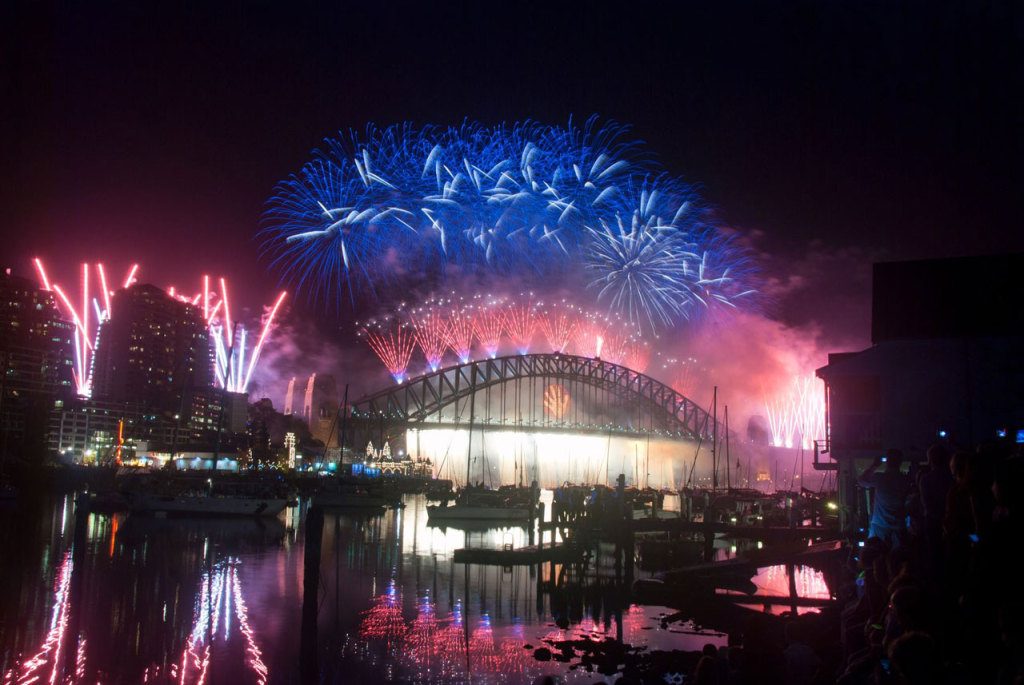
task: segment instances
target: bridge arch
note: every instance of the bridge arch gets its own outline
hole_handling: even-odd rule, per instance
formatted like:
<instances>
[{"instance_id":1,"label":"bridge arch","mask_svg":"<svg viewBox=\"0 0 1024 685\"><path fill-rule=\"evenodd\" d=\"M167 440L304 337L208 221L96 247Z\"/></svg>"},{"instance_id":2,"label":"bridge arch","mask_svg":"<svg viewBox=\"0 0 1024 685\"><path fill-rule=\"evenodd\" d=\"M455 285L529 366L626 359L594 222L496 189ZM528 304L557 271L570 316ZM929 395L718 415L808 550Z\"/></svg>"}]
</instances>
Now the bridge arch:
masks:
<instances>
[{"instance_id":1,"label":"bridge arch","mask_svg":"<svg viewBox=\"0 0 1024 685\"><path fill-rule=\"evenodd\" d=\"M467 362L428 373L372 394L353 403L345 421L358 433L360 429L389 434L400 430L444 424L446 411L448 422L465 427L472 424L486 430L521 429L528 426L529 430L647 435L673 440L709 439L714 429L714 419L693 401L646 374L600 359L556 353L516 355ZM575 411L559 416L558 407L544 406L544 399L537 391L556 393L561 401L574 403ZM492 411L492 391L501 388L498 410ZM561 386L567 394L563 396L551 386ZM529 419L525 419L524 406L529 408Z\"/></svg>"}]
</instances>

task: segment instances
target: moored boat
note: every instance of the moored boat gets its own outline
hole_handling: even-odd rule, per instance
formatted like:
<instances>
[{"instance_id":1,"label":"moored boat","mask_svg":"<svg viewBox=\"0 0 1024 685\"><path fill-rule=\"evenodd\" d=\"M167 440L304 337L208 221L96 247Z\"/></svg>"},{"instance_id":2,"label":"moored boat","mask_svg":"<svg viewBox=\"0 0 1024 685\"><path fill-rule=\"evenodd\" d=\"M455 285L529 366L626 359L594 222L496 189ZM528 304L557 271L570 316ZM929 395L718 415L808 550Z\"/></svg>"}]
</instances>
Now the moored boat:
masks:
<instances>
[{"instance_id":1,"label":"moored boat","mask_svg":"<svg viewBox=\"0 0 1024 685\"><path fill-rule=\"evenodd\" d=\"M173 494L137 493L127 495L130 510L139 513L162 513L168 515L214 516L275 516L287 507L287 498L262 497L236 494L226 494L220 495L212 493Z\"/></svg>"},{"instance_id":2,"label":"moored boat","mask_svg":"<svg viewBox=\"0 0 1024 685\"><path fill-rule=\"evenodd\" d=\"M535 488L519 488L506 486L495 490L472 487L463 489L458 495L454 503L447 506L427 506L428 519L435 522L452 521L527 521L536 514L539 491Z\"/></svg>"},{"instance_id":3,"label":"moored boat","mask_svg":"<svg viewBox=\"0 0 1024 685\"><path fill-rule=\"evenodd\" d=\"M289 496L280 480L245 476L223 477L182 474L171 476L161 474L152 480L134 484L123 491L129 510L133 512L183 516L275 516L287 507Z\"/></svg>"}]
</instances>

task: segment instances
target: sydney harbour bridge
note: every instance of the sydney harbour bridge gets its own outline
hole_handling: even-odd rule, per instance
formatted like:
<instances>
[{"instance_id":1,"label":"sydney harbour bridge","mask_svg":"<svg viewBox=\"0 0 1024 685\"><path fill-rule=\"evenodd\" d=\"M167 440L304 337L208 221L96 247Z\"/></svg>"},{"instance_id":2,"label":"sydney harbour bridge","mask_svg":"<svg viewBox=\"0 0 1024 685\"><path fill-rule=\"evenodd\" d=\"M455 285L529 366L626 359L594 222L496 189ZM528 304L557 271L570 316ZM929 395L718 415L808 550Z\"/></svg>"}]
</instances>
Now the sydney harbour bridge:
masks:
<instances>
[{"instance_id":1,"label":"sydney harbour bridge","mask_svg":"<svg viewBox=\"0 0 1024 685\"><path fill-rule=\"evenodd\" d=\"M509 482L537 480L548 487L563 481L598 482L622 473L639 485L674 485L690 469L699 445L704 444L708 471L711 467L710 448L716 434L722 440L726 431L709 412L668 386L647 375L601 359L556 353L515 355L467 362L422 375L359 399L349 407L339 428L346 446L358 451L360 445L388 443L394 453L432 459L436 475L459 481Z\"/></svg>"}]
</instances>

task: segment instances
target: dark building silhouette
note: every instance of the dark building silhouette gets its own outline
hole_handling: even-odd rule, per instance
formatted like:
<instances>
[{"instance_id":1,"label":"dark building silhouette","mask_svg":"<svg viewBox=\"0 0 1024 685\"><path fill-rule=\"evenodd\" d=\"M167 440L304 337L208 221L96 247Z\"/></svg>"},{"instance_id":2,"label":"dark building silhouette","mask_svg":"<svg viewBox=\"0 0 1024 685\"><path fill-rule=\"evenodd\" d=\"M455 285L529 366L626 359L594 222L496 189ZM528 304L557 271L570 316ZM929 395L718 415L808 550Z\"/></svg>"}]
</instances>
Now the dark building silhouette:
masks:
<instances>
[{"instance_id":1,"label":"dark building silhouette","mask_svg":"<svg viewBox=\"0 0 1024 685\"><path fill-rule=\"evenodd\" d=\"M339 410L339 399L336 381L331 375L313 373L309 378L306 385L303 404L303 416L315 437L326 443L330 438L330 434Z\"/></svg>"},{"instance_id":2,"label":"dark building silhouette","mask_svg":"<svg viewBox=\"0 0 1024 685\"><path fill-rule=\"evenodd\" d=\"M825 381L828 412L826 448L831 459L820 466L839 469L840 499L851 516L864 504L855 497L855 478L870 460L888 448L900 448L909 458L923 461L926 449L935 441L948 440L972 449L983 440L1014 440L1024 421L1024 254L875 264L873 278L872 347L862 351L829 355L829 364L816 372Z\"/></svg>"},{"instance_id":3,"label":"dark building silhouette","mask_svg":"<svg viewBox=\"0 0 1024 685\"><path fill-rule=\"evenodd\" d=\"M34 281L12 275L6 268L0 275L0 432L0 455L12 451L40 455L44 452L47 415L54 402L70 399L74 393L73 363L74 345L74 325L60 317L53 294L39 288Z\"/></svg>"},{"instance_id":4,"label":"dark building silhouette","mask_svg":"<svg viewBox=\"0 0 1024 685\"><path fill-rule=\"evenodd\" d=\"M94 398L114 402L136 402L152 410L161 410L177 413L182 412L183 401L192 391L210 387L213 383L213 366L209 334L200 309L171 297L163 290L152 285L140 284L115 292L112 304L112 317L100 326L93 364Z\"/></svg>"},{"instance_id":5,"label":"dark building silhouette","mask_svg":"<svg viewBox=\"0 0 1024 685\"><path fill-rule=\"evenodd\" d=\"M332 375L312 373L301 386L294 377L289 383L286 393L283 414L288 415L300 415L308 426L314 438L320 440L329 446L336 445L338 438L338 429L337 422L340 405L340 396L336 380ZM302 411L296 411L299 406Z\"/></svg>"}]
</instances>

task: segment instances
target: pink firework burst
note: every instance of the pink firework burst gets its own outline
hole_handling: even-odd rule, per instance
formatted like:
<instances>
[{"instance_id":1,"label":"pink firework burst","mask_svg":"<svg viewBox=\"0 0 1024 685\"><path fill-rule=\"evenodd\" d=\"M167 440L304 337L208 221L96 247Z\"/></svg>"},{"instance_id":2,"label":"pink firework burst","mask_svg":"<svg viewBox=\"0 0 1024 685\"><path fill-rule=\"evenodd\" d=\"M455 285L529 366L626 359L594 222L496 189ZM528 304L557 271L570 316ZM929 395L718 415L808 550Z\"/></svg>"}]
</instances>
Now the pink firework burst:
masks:
<instances>
[{"instance_id":1,"label":"pink firework burst","mask_svg":"<svg viewBox=\"0 0 1024 685\"><path fill-rule=\"evenodd\" d=\"M508 304L505 309L505 320L506 326L505 330L507 335L519 354L524 355L529 352L531 343L538 324L536 311L532 302L528 299L524 302L513 302Z\"/></svg>"},{"instance_id":2,"label":"pink firework burst","mask_svg":"<svg viewBox=\"0 0 1024 685\"><path fill-rule=\"evenodd\" d=\"M411 327L396 317L388 317L382 322L371 322L362 328L362 332L371 348L385 366L396 382L400 384L404 381L415 344L415 336Z\"/></svg>"},{"instance_id":3,"label":"pink firework burst","mask_svg":"<svg viewBox=\"0 0 1024 685\"><path fill-rule=\"evenodd\" d=\"M409 312L409 317L412 324L415 340L424 356L431 371L437 371L440 367L445 351L448 345L448 327L447 316L443 307L435 303L428 303L427 305Z\"/></svg>"},{"instance_id":4,"label":"pink firework burst","mask_svg":"<svg viewBox=\"0 0 1024 685\"><path fill-rule=\"evenodd\" d=\"M502 337L505 329L505 321L504 310L498 301L492 299L476 306L472 318L473 332L488 357L495 358L502 341Z\"/></svg>"},{"instance_id":5,"label":"pink firework burst","mask_svg":"<svg viewBox=\"0 0 1024 685\"><path fill-rule=\"evenodd\" d=\"M815 439L825 437L825 401L823 385L818 381L813 373L796 376L786 390L778 391L772 399L766 400L766 409L773 446L811 448Z\"/></svg>"},{"instance_id":6,"label":"pink firework burst","mask_svg":"<svg viewBox=\"0 0 1024 685\"><path fill-rule=\"evenodd\" d=\"M470 359L474 330L473 312L470 308L455 303L449 311L447 322L447 344L456 355L461 363L467 363Z\"/></svg>"},{"instance_id":7,"label":"pink firework burst","mask_svg":"<svg viewBox=\"0 0 1024 685\"><path fill-rule=\"evenodd\" d=\"M592 358L600 358L609 326L607 322L591 316L582 316L578 321L573 333L574 346L577 354Z\"/></svg>"},{"instance_id":8,"label":"pink firework burst","mask_svg":"<svg viewBox=\"0 0 1024 685\"><path fill-rule=\"evenodd\" d=\"M633 370L641 373L645 372L650 361L651 353L650 347L645 343L638 340L633 340L627 344L624 360L624 365Z\"/></svg>"},{"instance_id":9,"label":"pink firework burst","mask_svg":"<svg viewBox=\"0 0 1024 685\"><path fill-rule=\"evenodd\" d=\"M629 337L622 331L610 327L605 333L602 348L599 355L601 358L615 364L622 364L625 359L631 343Z\"/></svg>"},{"instance_id":10,"label":"pink firework burst","mask_svg":"<svg viewBox=\"0 0 1024 685\"><path fill-rule=\"evenodd\" d=\"M216 385L230 392L245 393L262 352L268 340L278 313L287 295L285 291L279 293L273 305L265 307L256 344L250 348L248 344L249 336L244 324L232 319L226 278L218 278L219 289L212 289L209 275L203 275L202 280L202 290L191 296L173 286L168 288L168 295L201 309L214 347L214 368Z\"/></svg>"},{"instance_id":11,"label":"pink firework burst","mask_svg":"<svg viewBox=\"0 0 1024 685\"><path fill-rule=\"evenodd\" d=\"M564 301L558 306L552 307L538 317L538 324L547 341L549 346L553 352L564 353L572 337L577 325L577 314L571 306Z\"/></svg>"}]
</instances>

